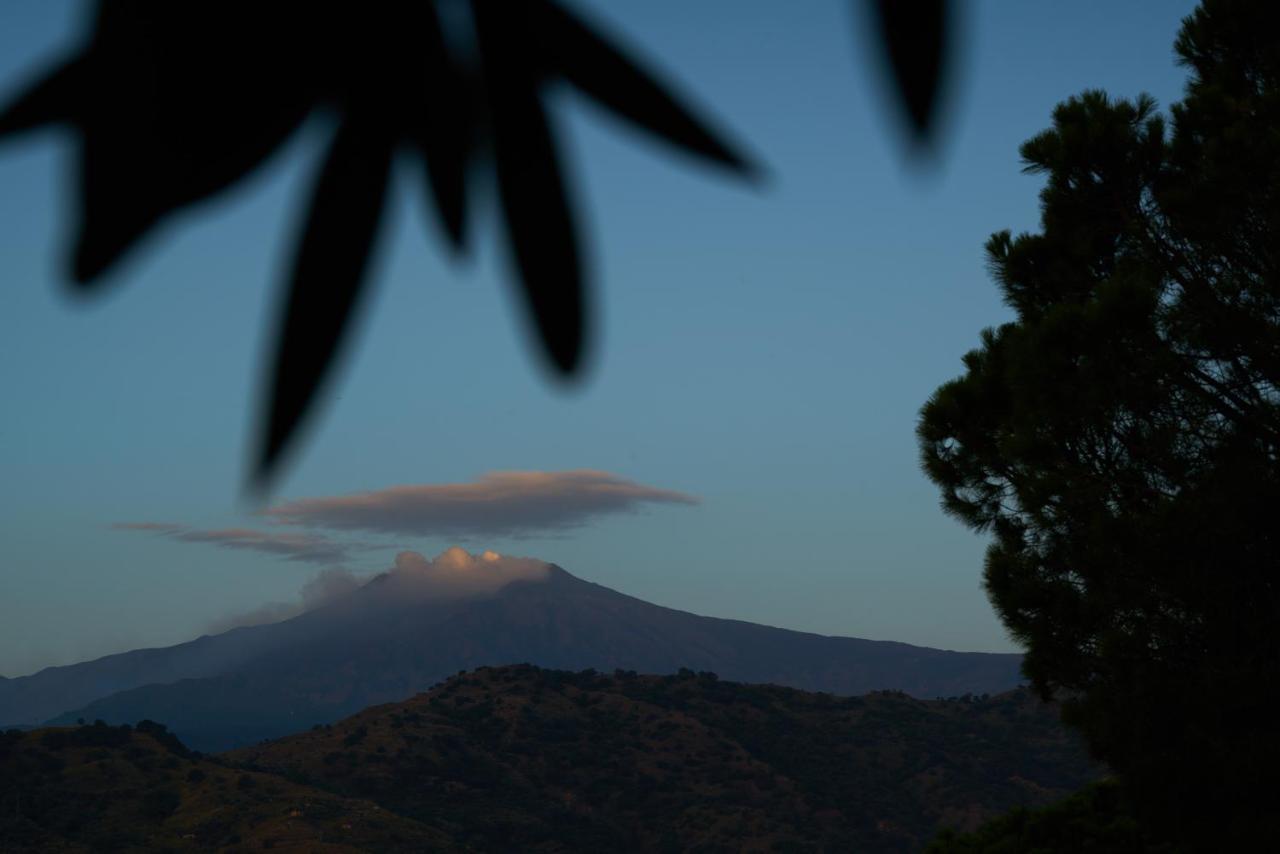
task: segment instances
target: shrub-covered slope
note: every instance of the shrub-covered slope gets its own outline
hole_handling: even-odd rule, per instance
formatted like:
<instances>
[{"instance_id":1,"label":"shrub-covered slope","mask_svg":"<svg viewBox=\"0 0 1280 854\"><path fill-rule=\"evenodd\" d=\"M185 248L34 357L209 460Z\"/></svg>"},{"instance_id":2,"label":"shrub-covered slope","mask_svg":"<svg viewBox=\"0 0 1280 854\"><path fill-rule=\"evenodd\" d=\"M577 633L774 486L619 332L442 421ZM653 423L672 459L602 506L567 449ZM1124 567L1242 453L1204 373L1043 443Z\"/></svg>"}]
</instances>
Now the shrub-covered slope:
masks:
<instances>
[{"instance_id":1,"label":"shrub-covered slope","mask_svg":"<svg viewBox=\"0 0 1280 854\"><path fill-rule=\"evenodd\" d=\"M1058 721L1056 711L1022 690L986 698L921 701L896 692L845 698L778 687L736 684L688 671L669 677L565 672L515 666L478 669L404 702L375 707L333 725L225 754L225 760L347 796L371 800L398 814L441 826L459 842L485 850L633 850L918 850L943 826L967 829L1016 806L1046 804L1102 775Z\"/></svg>"},{"instance_id":2,"label":"shrub-covered slope","mask_svg":"<svg viewBox=\"0 0 1280 854\"><path fill-rule=\"evenodd\" d=\"M278 775L250 772L190 753L158 724L144 724L136 728L95 726L0 733L0 852L73 852L199 850L249 851L275 847L321 852L453 850L449 839L442 833L392 813L367 800L352 799L292 783Z\"/></svg>"}]
</instances>

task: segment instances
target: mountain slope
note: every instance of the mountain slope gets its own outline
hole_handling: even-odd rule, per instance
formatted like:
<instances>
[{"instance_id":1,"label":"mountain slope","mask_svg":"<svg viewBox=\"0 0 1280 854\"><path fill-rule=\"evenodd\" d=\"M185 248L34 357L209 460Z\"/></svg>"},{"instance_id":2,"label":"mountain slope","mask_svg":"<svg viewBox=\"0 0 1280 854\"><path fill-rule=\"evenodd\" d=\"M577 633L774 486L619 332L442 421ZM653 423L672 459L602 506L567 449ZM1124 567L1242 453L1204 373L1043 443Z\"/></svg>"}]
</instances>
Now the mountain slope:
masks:
<instances>
[{"instance_id":1,"label":"mountain slope","mask_svg":"<svg viewBox=\"0 0 1280 854\"><path fill-rule=\"evenodd\" d=\"M0 680L0 726L40 723L70 708L76 708L101 697L142 685L217 675L251 659L265 648L264 633L270 627L257 626L232 630L215 637L205 636L176 646L134 650L72 665L49 667L30 675Z\"/></svg>"},{"instance_id":2,"label":"mountain slope","mask_svg":"<svg viewBox=\"0 0 1280 854\"><path fill-rule=\"evenodd\" d=\"M130 663L133 685L101 691L94 700L63 706L54 722L69 723L80 717L118 723L148 718L167 721L184 740L201 750L223 749L329 722L373 704L402 699L463 668L528 662L546 667L671 673L682 667L711 671L736 681L770 683L850 695L881 689L902 690L919 697L998 692L1018 685L1020 656L942 651L896 643L824 636L696 615L655 605L576 578L558 567L548 566L543 579L514 581L492 594L442 599L419 593L411 576L394 572L379 577L345 600L278 624L238 630L165 650L150 650L113 657ZM49 708L46 671L7 686L11 723L39 722L13 713L31 695ZM57 670L58 685L71 684L78 667L97 687L108 659Z\"/></svg>"}]
</instances>

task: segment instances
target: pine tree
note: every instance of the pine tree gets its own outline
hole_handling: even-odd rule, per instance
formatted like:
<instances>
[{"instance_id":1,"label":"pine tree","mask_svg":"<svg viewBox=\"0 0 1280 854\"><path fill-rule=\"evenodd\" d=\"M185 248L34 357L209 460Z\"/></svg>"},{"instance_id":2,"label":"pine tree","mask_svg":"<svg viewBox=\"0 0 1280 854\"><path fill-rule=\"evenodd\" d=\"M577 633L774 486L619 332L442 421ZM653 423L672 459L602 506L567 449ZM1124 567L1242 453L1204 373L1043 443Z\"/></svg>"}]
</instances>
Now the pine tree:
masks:
<instances>
[{"instance_id":1,"label":"pine tree","mask_svg":"<svg viewBox=\"0 0 1280 854\"><path fill-rule=\"evenodd\" d=\"M986 245L991 272L1017 320L982 332L981 347L964 356L965 375L939 388L923 409L918 431L924 469L942 490L944 508L974 529L992 533L983 583L1006 628L1027 648L1024 670L1040 693L1063 700L1065 719L1082 729L1095 753L1116 770L1144 819L1203 849L1242 842L1267 829L1280 763L1280 467L1280 8L1246 0L1207 0L1184 23L1174 49L1191 74L1184 97L1166 121L1148 96L1122 101L1092 90L1058 105L1050 128L1022 145L1025 171L1046 175L1039 234L995 234Z\"/></svg>"}]
</instances>

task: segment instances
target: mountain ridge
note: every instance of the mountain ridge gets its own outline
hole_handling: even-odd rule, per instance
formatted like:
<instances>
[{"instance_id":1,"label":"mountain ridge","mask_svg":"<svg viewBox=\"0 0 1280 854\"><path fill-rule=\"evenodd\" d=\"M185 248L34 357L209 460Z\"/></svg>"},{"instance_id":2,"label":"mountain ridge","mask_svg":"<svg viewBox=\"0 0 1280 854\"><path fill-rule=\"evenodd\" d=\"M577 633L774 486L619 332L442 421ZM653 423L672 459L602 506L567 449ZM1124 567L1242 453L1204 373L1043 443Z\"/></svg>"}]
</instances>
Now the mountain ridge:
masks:
<instances>
[{"instance_id":1,"label":"mountain ridge","mask_svg":"<svg viewBox=\"0 0 1280 854\"><path fill-rule=\"evenodd\" d=\"M525 663L564 669L634 670L649 673L672 673L682 667L716 672L735 681L776 684L848 695L893 688L923 698L1008 690L1021 682L1018 654L948 652L896 642L834 637L700 615L656 605L581 579L549 563L544 578L516 580L489 594L441 598L423 593L412 574L386 573L346 598L280 623L236 629L168 648L122 654L88 663L89 684L70 687L99 694L79 705L67 704L38 720L15 718L12 710L24 689L22 678L0 687L0 721L8 709L8 723L70 723L81 717L121 724L147 718L167 721L182 738L201 750L220 749L332 721L370 705L402 699L459 670L480 666ZM33 692L46 710L67 694L77 666L57 672L64 694ZM125 677L135 684L119 688Z\"/></svg>"}]
</instances>

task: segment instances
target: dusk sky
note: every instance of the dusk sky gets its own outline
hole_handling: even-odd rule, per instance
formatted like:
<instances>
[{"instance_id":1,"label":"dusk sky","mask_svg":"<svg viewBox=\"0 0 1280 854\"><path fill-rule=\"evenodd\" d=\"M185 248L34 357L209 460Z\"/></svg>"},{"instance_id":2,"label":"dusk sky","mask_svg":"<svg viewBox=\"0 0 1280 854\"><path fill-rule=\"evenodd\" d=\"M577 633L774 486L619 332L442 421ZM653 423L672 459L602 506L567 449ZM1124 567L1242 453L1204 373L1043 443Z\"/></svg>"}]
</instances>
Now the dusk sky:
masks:
<instances>
[{"instance_id":1,"label":"dusk sky","mask_svg":"<svg viewBox=\"0 0 1280 854\"><path fill-rule=\"evenodd\" d=\"M1017 146L1047 125L1055 103L1088 87L1127 97L1148 91L1165 107L1180 96L1184 72L1173 64L1172 40L1192 1L969 3L937 157L923 166L907 157L896 115L883 97L859 3L831 2L580 0L574 3L649 61L767 167L768 180L749 187L657 146L566 90L552 94L596 283L598 335L584 379L567 388L544 373L513 289L490 197L480 199L471 259L449 261L413 164L402 163L374 269L375 287L323 406L265 508L243 499L262 357L273 333L279 279L289 256L299 203L331 125L319 114L249 182L164 226L115 272L105 293L91 300L71 299L63 275L72 216L70 135L50 130L0 147L0 676L13 676L131 648L181 642L271 603L290 606L327 579L385 571L405 549L432 556L454 545L552 561L577 576L665 606L781 627L962 650L1013 651L980 586L984 541L941 513L937 491L920 472L914 433L919 408L938 385L955 376L982 328L1010 318L985 272L982 245L992 231L1036 229L1039 177L1021 174ZM0 101L75 47L88 24L88 3L12 0L0 6Z\"/></svg>"}]
</instances>

